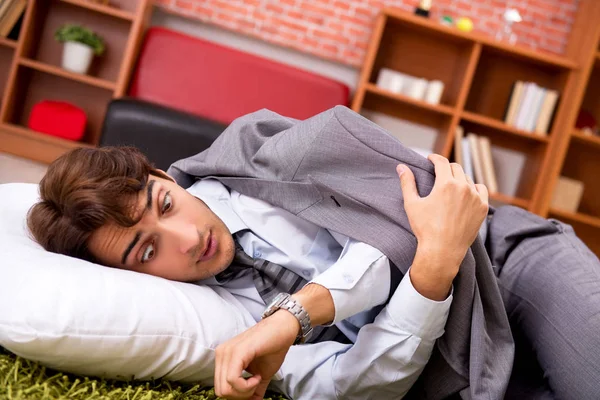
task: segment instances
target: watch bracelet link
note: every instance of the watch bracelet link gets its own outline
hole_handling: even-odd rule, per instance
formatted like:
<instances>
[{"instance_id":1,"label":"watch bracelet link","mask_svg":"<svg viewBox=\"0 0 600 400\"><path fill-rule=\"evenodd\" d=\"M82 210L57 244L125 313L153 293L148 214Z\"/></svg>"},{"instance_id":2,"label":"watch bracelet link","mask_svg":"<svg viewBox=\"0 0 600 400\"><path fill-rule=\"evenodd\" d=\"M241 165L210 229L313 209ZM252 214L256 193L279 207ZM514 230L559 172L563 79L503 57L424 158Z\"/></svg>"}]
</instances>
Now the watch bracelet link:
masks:
<instances>
[{"instance_id":1,"label":"watch bracelet link","mask_svg":"<svg viewBox=\"0 0 600 400\"><path fill-rule=\"evenodd\" d=\"M291 313L298 321L301 327L301 331L296 338L294 344L304 343L309 338L313 331L311 327L310 317L304 308L299 302L292 298L290 294L286 293L279 293L268 306L262 316L263 319L271 315L280 309L284 309Z\"/></svg>"}]
</instances>

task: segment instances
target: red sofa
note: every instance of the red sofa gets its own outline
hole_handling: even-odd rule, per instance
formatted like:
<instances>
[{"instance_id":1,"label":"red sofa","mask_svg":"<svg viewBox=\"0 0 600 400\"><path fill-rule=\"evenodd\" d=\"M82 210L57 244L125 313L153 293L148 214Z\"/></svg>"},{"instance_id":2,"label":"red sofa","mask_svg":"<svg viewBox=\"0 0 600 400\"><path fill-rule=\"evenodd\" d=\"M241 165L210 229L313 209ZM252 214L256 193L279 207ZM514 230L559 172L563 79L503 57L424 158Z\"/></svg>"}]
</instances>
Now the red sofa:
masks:
<instances>
[{"instance_id":1,"label":"red sofa","mask_svg":"<svg viewBox=\"0 0 600 400\"><path fill-rule=\"evenodd\" d=\"M156 103L195 114L226 125L239 116L264 108L298 119L305 119L336 105L349 105L349 87L334 80L267 59L160 27L154 27L147 31L129 91L131 97Z\"/></svg>"},{"instance_id":2,"label":"red sofa","mask_svg":"<svg viewBox=\"0 0 600 400\"><path fill-rule=\"evenodd\" d=\"M100 145L132 145L140 148L157 167L166 170L172 162L201 152L237 117L265 108L295 119L305 119L337 105L347 105L349 100L349 88L342 83L280 63L163 28L150 28L146 34L127 98L111 101L106 113Z\"/></svg>"}]
</instances>

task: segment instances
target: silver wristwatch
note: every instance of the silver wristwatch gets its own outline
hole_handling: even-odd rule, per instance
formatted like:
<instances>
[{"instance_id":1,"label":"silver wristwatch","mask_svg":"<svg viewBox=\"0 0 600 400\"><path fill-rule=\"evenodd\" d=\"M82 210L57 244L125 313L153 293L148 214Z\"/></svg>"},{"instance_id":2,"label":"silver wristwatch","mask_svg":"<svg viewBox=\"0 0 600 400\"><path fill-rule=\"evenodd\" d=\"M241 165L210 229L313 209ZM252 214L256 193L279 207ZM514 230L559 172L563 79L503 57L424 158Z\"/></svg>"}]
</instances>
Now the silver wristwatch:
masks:
<instances>
[{"instance_id":1,"label":"silver wristwatch","mask_svg":"<svg viewBox=\"0 0 600 400\"><path fill-rule=\"evenodd\" d=\"M286 293L280 293L269 303L262 315L262 320L270 316L280 309L284 309L290 312L299 322L301 327L301 331L296 338L294 344L304 343L310 336L313 330L311 327L310 317L304 308L299 302L292 298L290 294Z\"/></svg>"}]
</instances>

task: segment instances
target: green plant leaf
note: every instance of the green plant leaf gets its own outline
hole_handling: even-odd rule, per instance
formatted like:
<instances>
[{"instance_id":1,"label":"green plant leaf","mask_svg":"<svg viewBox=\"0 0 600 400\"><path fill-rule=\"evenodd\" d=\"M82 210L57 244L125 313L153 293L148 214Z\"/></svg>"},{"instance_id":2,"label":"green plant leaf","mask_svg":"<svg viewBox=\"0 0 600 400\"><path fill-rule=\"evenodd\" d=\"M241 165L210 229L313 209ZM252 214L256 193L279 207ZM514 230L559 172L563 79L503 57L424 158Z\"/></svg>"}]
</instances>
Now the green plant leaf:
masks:
<instances>
[{"instance_id":1,"label":"green plant leaf","mask_svg":"<svg viewBox=\"0 0 600 400\"><path fill-rule=\"evenodd\" d=\"M93 49L95 54L99 56L103 54L105 50L105 44L103 38L98 35L88 28L80 25L72 24L65 24L56 31L54 36L57 41L62 42L72 41L81 43L90 47Z\"/></svg>"}]
</instances>

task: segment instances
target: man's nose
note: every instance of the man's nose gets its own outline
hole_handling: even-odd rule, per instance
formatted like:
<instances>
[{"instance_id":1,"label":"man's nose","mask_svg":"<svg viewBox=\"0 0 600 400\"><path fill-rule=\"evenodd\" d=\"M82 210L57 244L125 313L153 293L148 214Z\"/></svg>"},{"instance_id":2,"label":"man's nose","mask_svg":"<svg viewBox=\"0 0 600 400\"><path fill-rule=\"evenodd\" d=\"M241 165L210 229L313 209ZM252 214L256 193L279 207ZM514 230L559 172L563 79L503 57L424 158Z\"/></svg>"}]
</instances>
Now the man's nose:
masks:
<instances>
[{"instance_id":1,"label":"man's nose","mask_svg":"<svg viewBox=\"0 0 600 400\"><path fill-rule=\"evenodd\" d=\"M201 239L196 227L195 224L184 221L173 221L173 219L167 228L176 240L180 252L186 254L192 252L196 247L200 247L200 241Z\"/></svg>"}]
</instances>

